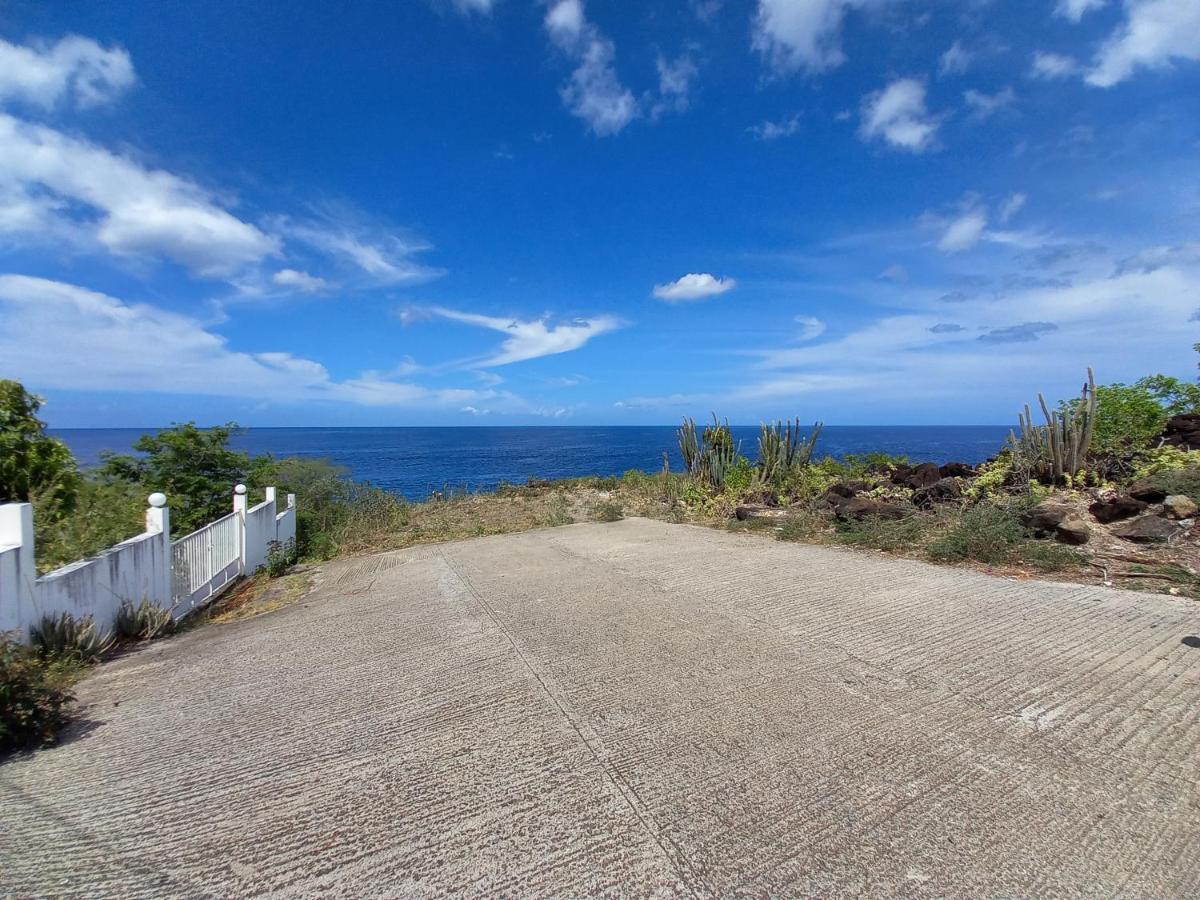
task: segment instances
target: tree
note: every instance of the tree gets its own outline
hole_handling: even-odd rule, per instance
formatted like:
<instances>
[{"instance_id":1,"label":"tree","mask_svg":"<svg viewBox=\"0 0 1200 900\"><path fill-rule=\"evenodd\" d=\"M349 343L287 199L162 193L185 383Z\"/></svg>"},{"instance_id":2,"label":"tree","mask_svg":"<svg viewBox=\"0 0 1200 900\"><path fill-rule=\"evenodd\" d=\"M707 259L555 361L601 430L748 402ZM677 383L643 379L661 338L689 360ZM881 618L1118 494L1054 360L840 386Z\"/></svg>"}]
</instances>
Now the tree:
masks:
<instances>
[{"instance_id":1,"label":"tree","mask_svg":"<svg viewBox=\"0 0 1200 900\"><path fill-rule=\"evenodd\" d=\"M64 442L46 434L46 424L36 416L44 401L39 397L28 392L18 381L0 379L0 502L30 502L34 496L67 512L73 505L80 480L78 466L70 450Z\"/></svg>"},{"instance_id":2,"label":"tree","mask_svg":"<svg viewBox=\"0 0 1200 900\"><path fill-rule=\"evenodd\" d=\"M172 515L172 530L178 534L185 534L229 513L232 508L233 487L239 482L256 481L250 475L268 470L268 460L228 448L228 440L242 430L234 423L202 430L192 422L186 422L160 432L141 436L132 447L140 456L105 453L98 476L109 481L139 484L146 491L166 492Z\"/></svg>"}]
</instances>

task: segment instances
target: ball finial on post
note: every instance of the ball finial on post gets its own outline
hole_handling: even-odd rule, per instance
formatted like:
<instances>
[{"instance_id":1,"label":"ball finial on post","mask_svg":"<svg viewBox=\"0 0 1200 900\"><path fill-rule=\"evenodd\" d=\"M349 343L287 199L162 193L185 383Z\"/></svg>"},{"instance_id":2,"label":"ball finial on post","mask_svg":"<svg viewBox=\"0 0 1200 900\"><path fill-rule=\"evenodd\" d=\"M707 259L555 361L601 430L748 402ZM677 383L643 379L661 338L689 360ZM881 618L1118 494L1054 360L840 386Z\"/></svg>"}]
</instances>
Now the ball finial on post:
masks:
<instances>
[{"instance_id":1,"label":"ball finial on post","mask_svg":"<svg viewBox=\"0 0 1200 900\"><path fill-rule=\"evenodd\" d=\"M148 496L148 502L151 507L158 508L162 508L166 506L167 498L165 494L161 492L154 492Z\"/></svg>"},{"instance_id":2,"label":"ball finial on post","mask_svg":"<svg viewBox=\"0 0 1200 900\"><path fill-rule=\"evenodd\" d=\"M235 486L234 490L236 494L242 495L246 494L247 490L246 486L240 483Z\"/></svg>"}]
</instances>

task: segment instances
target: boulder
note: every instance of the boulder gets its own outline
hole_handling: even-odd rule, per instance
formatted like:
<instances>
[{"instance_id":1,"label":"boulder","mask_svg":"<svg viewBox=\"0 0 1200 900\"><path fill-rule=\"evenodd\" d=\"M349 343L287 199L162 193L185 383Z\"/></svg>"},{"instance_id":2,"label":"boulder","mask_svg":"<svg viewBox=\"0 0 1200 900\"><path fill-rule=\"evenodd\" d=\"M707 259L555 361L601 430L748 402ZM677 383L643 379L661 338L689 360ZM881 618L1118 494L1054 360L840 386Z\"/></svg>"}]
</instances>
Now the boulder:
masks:
<instances>
[{"instance_id":1,"label":"boulder","mask_svg":"<svg viewBox=\"0 0 1200 900\"><path fill-rule=\"evenodd\" d=\"M776 507L772 507L760 504L748 504L739 506L735 510L735 518L740 521L753 521L776 520L784 518L788 515L788 510Z\"/></svg>"},{"instance_id":2,"label":"boulder","mask_svg":"<svg viewBox=\"0 0 1200 900\"><path fill-rule=\"evenodd\" d=\"M1143 515L1137 518L1122 522L1112 528L1112 534L1123 539L1137 543L1164 543L1178 532L1178 526L1174 523L1157 515Z\"/></svg>"},{"instance_id":3,"label":"boulder","mask_svg":"<svg viewBox=\"0 0 1200 900\"><path fill-rule=\"evenodd\" d=\"M890 471L890 479L893 484L900 485L905 484L906 480L912 472L912 467L905 464L901 464Z\"/></svg>"},{"instance_id":4,"label":"boulder","mask_svg":"<svg viewBox=\"0 0 1200 900\"><path fill-rule=\"evenodd\" d=\"M903 518L909 514L904 507L866 497L855 497L846 499L836 507L835 513L839 518L860 520L870 518L891 519L891 520Z\"/></svg>"},{"instance_id":5,"label":"boulder","mask_svg":"<svg viewBox=\"0 0 1200 900\"><path fill-rule=\"evenodd\" d=\"M844 498L849 498L869 489L869 485L863 481L849 481L845 482L840 482L830 486L825 493L826 497L837 495Z\"/></svg>"},{"instance_id":6,"label":"boulder","mask_svg":"<svg viewBox=\"0 0 1200 900\"><path fill-rule=\"evenodd\" d=\"M1200 449L1200 414L1182 414L1171 417L1166 424L1162 437L1164 443L1185 449Z\"/></svg>"},{"instance_id":7,"label":"boulder","mask_svg":"<svg viewBox=\"0 0 1200 900\"><path fill-rule=\"evenodd\" d=\"M964 463L958 462L949 462L940 467L940 473L943 478L953 478L957 477L966 478L970 478L974 477L978 474L977 470Z\"/></svg>"},{"instance_id":8,"label":"boulder","mask_svg":"<svg viewBox=\"0 0 1200 900\"><path fill-rule=\"evenodd\" d=\"M1090 505L1089 510L1097 521L1103 523L1108 523L1132 517L1141 513L1149 506L1147 502L1130 497L1117 497L1109 499L1098 500Z\"/></svg>"},{"instance_id":9,"label":"boulder","mask_svg":"<svg viewBox=\"0 0 1200 900\"><path fill-rule=\"evenodd\" d=\"M1059 525L1074 512L1073 507L1051 501L1046 501L1035 507L1024 515L1023 522L1034 533L1041 536L1048 536L1054 534Z\"/></svg>"},{"instance_id":10,"label":"boulder","mask_svg":"<svg viewBox=\"0 0 1200 900\"><path fill-rule=\"evenodd\" d=\"M929 508L938 503L956 500L962 496L962 485L958 478L950 477L945 477L925 487L918 488L913 492L912 501L916 506L923 508Z\"/></svg>"},{"instance_id":11,"label":"boulder","mask_svg":"<svg viewBox=\"0 0 1200 900\"><path fill-rule=\"evenodd\" d=\"M1164 513L1167 517L1178 520L1193 518L1200 509L1192 499L1183 495L1168 495L1163 502Z\"/></svg>"},{"instance_id":12,"label":"boulder","mask_svg":"<svg viewBox=\"0 0 1200 900\"><path fill-rule=\"evenodd\" d=\"M923 463L912 468L900 484L915 489L931 486L942 478L940 467L932 463Z\"/></svg>"},{"instance_id":13,"label":"boulder","mask_svg":"<svg viewBox=\"0 0 1200 900\"><path fill-rule=\"evenodd\" d=\"M1090 538L1090 529L1083 517L1077 514L1071 514L1062 520L1056 527L1054 532L1056 540L1066 544L1079 545L1087 543Z\"/></svg>"},{"instance_id":14,"label":"boulder","mask_svg":"<svg viewBox=\"0 0 1200 900\"><path fill-rule=\"evenodd\" d=\"M1129 495L1134 498L1149 503L1160 503L1166 498L1167 493L1158 480L1151 477L1142 479L1133 483L1128 490Z\"/></svg>"}]
</instances>

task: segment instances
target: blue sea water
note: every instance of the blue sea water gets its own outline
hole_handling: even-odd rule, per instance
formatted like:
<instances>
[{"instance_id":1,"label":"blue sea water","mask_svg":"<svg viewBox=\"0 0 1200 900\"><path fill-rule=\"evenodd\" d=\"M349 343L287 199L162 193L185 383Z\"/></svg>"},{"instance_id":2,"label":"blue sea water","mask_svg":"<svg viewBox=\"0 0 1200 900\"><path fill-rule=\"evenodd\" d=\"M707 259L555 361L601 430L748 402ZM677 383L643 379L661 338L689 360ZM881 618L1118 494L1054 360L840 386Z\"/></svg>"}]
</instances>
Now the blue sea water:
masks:
<instances>
[{"instance_id":1,"label":"blue sea water","mask_svg":"<svg viewBox=\"0 0 1200 900\"><path fill-rule=\"evenodd\" d=\"M674 426L569 427L252 428L234 438L232 446L251 453L324 458L345 467L354 479L370 482L411 499L426 498L431 491L451 489L489 490L504 482L520 483L531 477L550 479L586 475L618 475L630 469L661 470L663 451L669 452L673 469L682 469ZM818 456L877 451L906 456L913 461L978 463L995 454L1008 433L1008 426L826 426L815 449ZM129 452L136 438L154 429L62 429L51 432L66 441L83 465L99 463L101 451ZM756 456L758 426L732 427L743 452L752 459Z\"/></svg>"}]
</instances>

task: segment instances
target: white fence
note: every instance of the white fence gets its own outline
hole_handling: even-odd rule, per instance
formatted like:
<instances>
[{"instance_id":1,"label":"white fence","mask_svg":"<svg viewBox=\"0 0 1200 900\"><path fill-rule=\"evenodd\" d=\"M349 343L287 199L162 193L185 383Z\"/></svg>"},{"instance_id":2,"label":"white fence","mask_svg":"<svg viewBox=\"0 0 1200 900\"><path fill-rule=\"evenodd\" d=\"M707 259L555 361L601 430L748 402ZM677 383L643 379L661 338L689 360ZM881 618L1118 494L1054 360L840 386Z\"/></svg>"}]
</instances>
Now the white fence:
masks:
<instances>
[{"instance_id":1,"label":"white fence","mask_svg":"<svg viewBox=\"0 0 1200 900\"><path fill-rule=\"evenodd\" d=\"M169 512L164 494L151 494L145 532L87 560L79 561L38 577L34 562L33 508L26 503L0 505L0 632L16 632L22 639L43 616L68 613L78 618L91 615L101 629L110 628L120 607L126 600L136 605L145 600L170 611L177 620L208 602L242 574L252 573L266 563L271 543L294 540L296 532L295 495L288 494L286 508L276 511L276 488L266 488L263 502L247 510L246 487L240 484L234 489L232 513L174 542L170 541Z\"/></svg>"}]
</instances>

